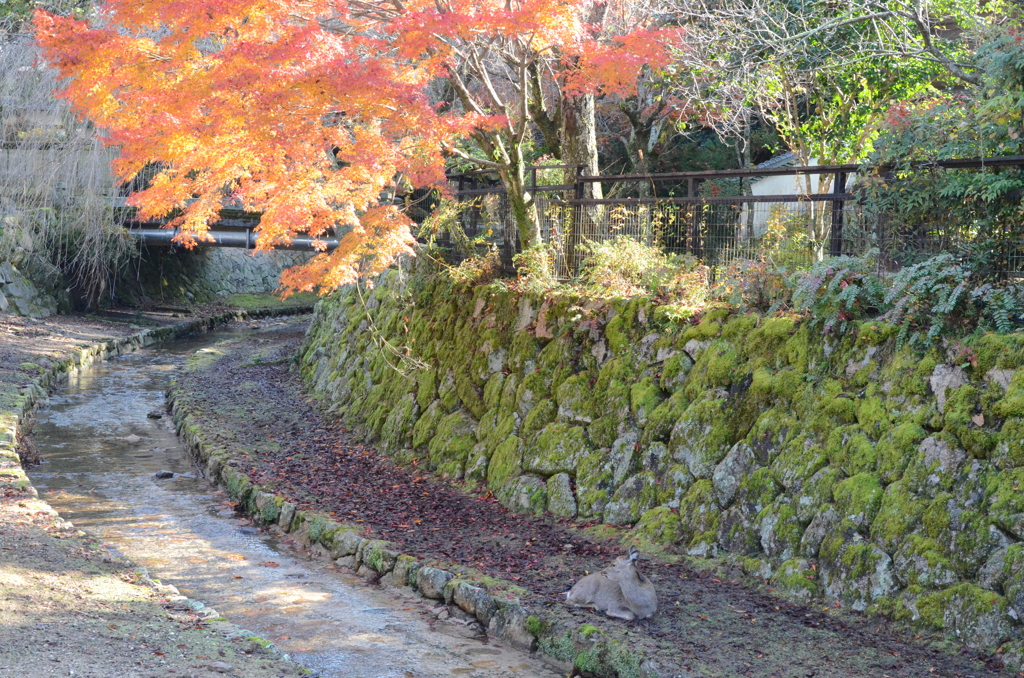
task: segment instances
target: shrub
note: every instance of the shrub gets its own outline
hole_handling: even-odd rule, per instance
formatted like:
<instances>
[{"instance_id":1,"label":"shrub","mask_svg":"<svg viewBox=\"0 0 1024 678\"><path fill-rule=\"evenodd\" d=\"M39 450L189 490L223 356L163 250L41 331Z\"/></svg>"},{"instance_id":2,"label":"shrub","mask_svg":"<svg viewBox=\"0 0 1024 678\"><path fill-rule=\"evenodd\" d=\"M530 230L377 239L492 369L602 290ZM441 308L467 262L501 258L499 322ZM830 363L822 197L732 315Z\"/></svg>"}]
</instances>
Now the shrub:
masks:
<instances>
[{"instance_id":1,"label":"shrub","mask_svg":"<svg viewBox=\"0 0 1024 678\"><path fill-rule=\"evenodd\" d=\"M861 257L833 257L817 263L807 271L796 274L792 279L793 291L793 307L809 314L811 327L820 327L823 334L829 334L834 330L843 333L850 323L859 319L876 316L882 309L884 298L884 288L875 271L876 252L872 251Z\"/></svg>"},{"instance_id":2,"label":"shrub","mask_svg":"<svg viewBox=\"0 0 1024 678\"><path fill-rule=\"evenodd\" d=\"M773 312L788 308L791 303L792 292L786 280L785 270L765 261L740 261L732 264L721 270L715 285L710 292L712 298L736 307L744 311Z\"/></svg>"},{"instance_id":3,"label":"shrub","mask_svg":"<svg viewBox=\"0 0 1024 678\"><path fill-rule=\"evenodd\" d=\"M944 253L903 269L893 277L884 302L890 307L882 318L898 326L897 343L901 345L908 342L922 348L929 346L941 337L955 331L961 332L978 327L994 329L1001 332L1011 331L1024 315L1024 295L1019 285L1009 282L984 282L976 271L952 254Z\"/></svg>"},{"instance_id":4,"label":"shrub","mask_svg":"<svg viewBox=\"0 0 1024 678\"><path fill-rule=\"evenodd\" d=\"M699 266L694 258L688 255L668 255L658 247L646 244L627 236L620 235L610 241L584 244L581 248L585 254L581 269L580 283L586 287L588 292L612 296L636 296L649 295L660 296L666 301L683 301L695 304L704 302L707 294L707 272L705 267Z\"/></svg>"}]
</instances>

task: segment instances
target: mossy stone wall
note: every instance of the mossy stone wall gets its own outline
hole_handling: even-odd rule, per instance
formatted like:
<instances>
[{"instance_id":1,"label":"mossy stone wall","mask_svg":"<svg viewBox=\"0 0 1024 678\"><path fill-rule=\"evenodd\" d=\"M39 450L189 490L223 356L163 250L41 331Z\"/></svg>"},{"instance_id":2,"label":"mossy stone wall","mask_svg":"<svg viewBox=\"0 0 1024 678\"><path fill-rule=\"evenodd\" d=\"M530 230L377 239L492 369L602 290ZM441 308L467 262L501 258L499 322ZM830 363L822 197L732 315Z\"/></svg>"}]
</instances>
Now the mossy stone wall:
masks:
<instances>
[{"instance_id":1,"label":"mossy stone wall","mask_svg":"<svg viewBox=\"0 0 1024 678\"><path fill-rule=\"evenodd\" d=\"M723 556L799 599L825 598L946 629L974 646L1020 655L1024 609L1024 395L1024 334L976 336L923 355L893 346L894 328L872 321L840 337L822 337L796 318L708 312L698 325L675 325L649 300L536 299L488 287L462 290L441 279L392 270L371 291L346 288L320 302L301 355L302 373L331 410L383 451L402 461L418 460L442 476L486 485L514 509L630 526L633 540L700 556Z\"/></svg>"}]
</instances>

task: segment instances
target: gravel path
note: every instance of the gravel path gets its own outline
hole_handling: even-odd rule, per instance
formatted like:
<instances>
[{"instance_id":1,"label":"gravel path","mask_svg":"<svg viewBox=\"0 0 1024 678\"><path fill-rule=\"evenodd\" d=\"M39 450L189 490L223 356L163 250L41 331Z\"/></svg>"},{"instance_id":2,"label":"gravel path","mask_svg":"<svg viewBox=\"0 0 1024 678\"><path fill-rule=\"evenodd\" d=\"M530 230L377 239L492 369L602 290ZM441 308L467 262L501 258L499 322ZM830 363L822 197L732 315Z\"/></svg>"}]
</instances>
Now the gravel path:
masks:
<instances>
[{"instance_id":1,"label":"gravel path","mask_svg":"<svg viewBox=\"0 0 1024 678\"><path fill-rule=\"evenodd\" d=\"M986 659L942 638L923 638L878 617L867 617L832 606L813 608L787 603L756 588L738 573L696 570L681 562L646 561L644 569L659 590L659 612L653 620L629 626L561 605L561 592L586 572L600 569L622 551L616 544L591 538L583 525L512 514L484 492L469 492L461 485L439 482L417 466L402 468L356 441L355 437L316 409L289 361L302 339L301 328L285 327L273 336L221 344L224 356L202 369L179 376L178 385L204 411L199 422L205 433L239 453L239 470L300 506L331 513L336 519L366 525L374 535L397 543L404 552L503 580L520 590L524 604L571 623L593 623L611 637L645 649L665 675L706 676L878 677L1010 675L1000 670L998 657Z\"/></svg>"}]
</instances>

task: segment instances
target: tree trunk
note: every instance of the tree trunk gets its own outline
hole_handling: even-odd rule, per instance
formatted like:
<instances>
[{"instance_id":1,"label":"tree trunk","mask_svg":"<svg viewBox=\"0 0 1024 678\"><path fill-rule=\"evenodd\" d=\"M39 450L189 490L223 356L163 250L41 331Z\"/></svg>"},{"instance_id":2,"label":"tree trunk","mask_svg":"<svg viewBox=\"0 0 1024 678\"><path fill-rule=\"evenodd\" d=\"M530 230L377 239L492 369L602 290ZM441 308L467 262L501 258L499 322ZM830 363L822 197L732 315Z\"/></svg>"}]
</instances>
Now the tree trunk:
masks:
<instances>
[{"instance_id":1,"label":"tree trunk","mask_svg":"<svg viewBox=\"0 0 1024 678\"><path fill-rule=\"evenodd\" d=\"M518 233L521 251L529 249L542 243L542 236L534 196L527 190L525 176L525 162L517 162L509 169L499 172L503 183ZM511 237L507 232L505 237Z\"/></svg>"},{"instance_id":2,"label":"tree trunk","mask_svg":"<svg viewBox=\"0 0 1024 678\"><path fill-rule=\"evenodd\" d=\"M573 166L564 173L564 183L568 184L577 182L577 166L582 166L582 174L597 175L599 170L596 134L595 103L593 94L584 95L564 97L561 104L561 156L563 163ZM564 247L566 272L571 275L578 271L581 254L579 246L588 240L603 239L607 234L598 228L603 212L597 205L587 208L573 209L567 243ZM600 182L588 182L583 184L582 199L600 199L604 197ZM573 193L572 198L578 197Z\"/></svg>"}]
</instances>

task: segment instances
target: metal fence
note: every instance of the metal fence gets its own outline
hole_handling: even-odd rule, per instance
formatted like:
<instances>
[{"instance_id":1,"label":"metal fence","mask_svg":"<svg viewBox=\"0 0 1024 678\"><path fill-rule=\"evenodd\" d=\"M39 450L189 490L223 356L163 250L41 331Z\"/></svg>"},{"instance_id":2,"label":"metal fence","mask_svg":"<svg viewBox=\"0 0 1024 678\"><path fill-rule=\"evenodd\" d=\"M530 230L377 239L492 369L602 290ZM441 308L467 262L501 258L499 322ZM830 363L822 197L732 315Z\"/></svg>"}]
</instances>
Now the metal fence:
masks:
<instances>
[{"instance_id":1,"label":"metal fence","mask_svg":"<svg viewBox=\"0 0 1024 678\"><path fill-rule=\"evenodd\" d=\"M972 227L937 212L916 223L896 223L883 211L866 207L862 187L867 176L884 181L892 176L889 167L864 169L857 165L759 168L736 170L638 175L586 176L578 169L571 184L539 184L537 175L566 170L567 165L530 167L530 192L534 197L543 240L555 252L557 276L566 280L577 273L588 248L625 236L676 254L691 254L709 267L713 273L739 261L752 260L799 266L808 265L825 255L856 255L877 248L881 270L892 271L926 256L951 249L973 237ZM504 190L494 175L479 172L449 176L459 200L469 202L462 214L462 227L471 238L482 236L498 247L507 270L513 270L512 258L520 249L518 230ZM1004 234L997 258L1001 273L1015 277L1024 275L1024 242L1020 242L1020 229L1013 228ZM1024 156L941 161L921 167L921 171L940 169L978 171L984 168L1024 166ZM586 199L586 184L597 182L611 198Z\"/></svg>"}]
</instances>

